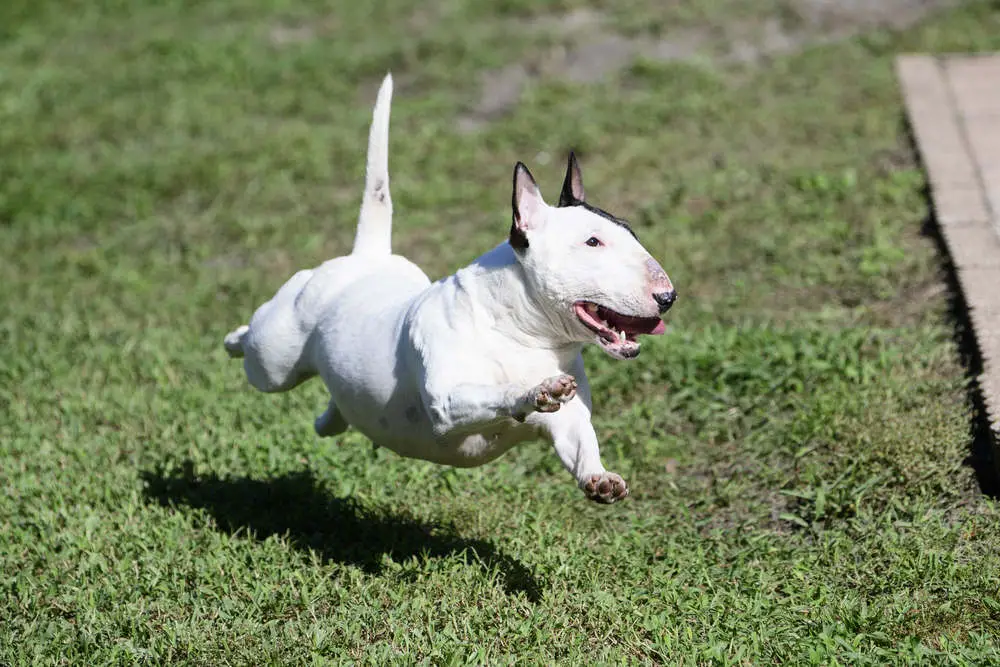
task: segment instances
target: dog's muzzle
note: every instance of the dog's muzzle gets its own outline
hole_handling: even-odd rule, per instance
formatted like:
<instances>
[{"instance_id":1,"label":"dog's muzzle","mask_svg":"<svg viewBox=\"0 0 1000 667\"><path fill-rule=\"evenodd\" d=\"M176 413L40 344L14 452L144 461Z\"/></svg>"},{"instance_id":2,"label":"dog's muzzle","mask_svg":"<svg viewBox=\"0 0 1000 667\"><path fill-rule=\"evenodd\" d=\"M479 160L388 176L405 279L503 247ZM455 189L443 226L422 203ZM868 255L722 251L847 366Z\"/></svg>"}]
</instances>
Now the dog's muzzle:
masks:
<instances>
[{"instance_id":1,"label":"dog's muzzle","mask_svg":"<svg viewBox=\"0 0 1000 667\"><path fill-rule=\"evenodd\" d=\"M671 289L671 290L659 293L653 294L653 297L657 304L659 313L662 314L669 310L676 300L677 296L676 290Z\"/></svg>"}]
</instances>

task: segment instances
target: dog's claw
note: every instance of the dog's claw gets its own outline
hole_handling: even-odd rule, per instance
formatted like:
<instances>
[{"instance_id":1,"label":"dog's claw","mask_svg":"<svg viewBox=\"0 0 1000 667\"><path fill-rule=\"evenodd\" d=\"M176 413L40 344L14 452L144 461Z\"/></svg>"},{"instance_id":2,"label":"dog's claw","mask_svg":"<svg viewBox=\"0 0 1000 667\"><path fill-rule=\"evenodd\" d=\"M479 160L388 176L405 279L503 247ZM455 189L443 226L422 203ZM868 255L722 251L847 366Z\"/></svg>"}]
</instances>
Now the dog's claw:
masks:
<instances>
[{"instance_id":1,"label":"dog's claw","mask_svg":"<svg viewBox=\"0 0 1000 667\"><path fill-rule=\"evenodd\" d=\"M564 404L573 399L576 395L577 385L575 378L567 374L563 374L546 379L532 390L533 406L536 411L543 412L555 412Z\"/></svg>"},{"instance_id":2,"label":"dog's claw","mask_svg":"<svg viewBox=\"0 0 1000 667\"><path fill-rule=\"evenodd\" d=\"M620 475L610 472L590 475L580 486L590 500L605 504L611 504L628 496L629 492L626 482Z\"/></svg>"}]
</instances>

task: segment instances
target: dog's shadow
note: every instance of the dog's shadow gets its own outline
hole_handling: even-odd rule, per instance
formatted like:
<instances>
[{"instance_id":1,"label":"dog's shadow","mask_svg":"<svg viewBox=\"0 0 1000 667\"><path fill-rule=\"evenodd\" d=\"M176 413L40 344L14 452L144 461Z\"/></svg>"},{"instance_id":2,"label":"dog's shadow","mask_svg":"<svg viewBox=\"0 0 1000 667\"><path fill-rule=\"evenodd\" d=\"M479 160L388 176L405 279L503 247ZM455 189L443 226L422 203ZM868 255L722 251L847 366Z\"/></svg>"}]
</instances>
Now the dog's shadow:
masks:
<instances>
[{"instance_id":1,"label":"dog's shadow","mask_svg":"<svg viewBox=\"0 0 1000 667\"><path fill-rule=\"evenodd\" d=\"M325 561L354 565L371 574L381 574L385 555L397 561L420 555L437 558L461 555L468 564L477 564L486 572L497 571L507 592L514 595L522 593L532 602L541 600L541 585L528 568L487 541L462 537L452 526L432 525L398 514L366 508L352 499L331 496L319 485L310 471L299 471L264 480L241 477L225 478L214 475L196 475L191 462L186 462L179 471L170 472L160 469L142 474L147 499L168 507L185 506L204 509L212 516L220 529L232 534L243 534L260 539L273 535L286 535L294 548L314 551Z\"/></svg>"}]
</instances>

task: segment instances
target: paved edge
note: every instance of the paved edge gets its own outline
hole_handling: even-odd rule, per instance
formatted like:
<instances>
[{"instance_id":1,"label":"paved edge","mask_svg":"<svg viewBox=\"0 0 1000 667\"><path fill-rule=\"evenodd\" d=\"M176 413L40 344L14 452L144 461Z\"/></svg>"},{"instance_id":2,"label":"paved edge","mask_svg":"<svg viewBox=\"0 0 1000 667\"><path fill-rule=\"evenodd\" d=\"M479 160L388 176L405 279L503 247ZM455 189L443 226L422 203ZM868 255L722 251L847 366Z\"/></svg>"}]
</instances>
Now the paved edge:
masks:
<instances>
[{"instance_id":1,"label":"paved edge","mask_svg":"<svg viewBox=\"0 0 1000 667\"><path fill-rule=\"evenodd\" d=\"M899 56L896 61L896 72L904 98L910 124L930 185L934 216L952 259L970 316L982 363L982 372L977 378L993 440L994 461L1000 471L1000 312L1000 189L995 184L1000 181L1000 92L994 93L983 83L992 79L1000 83L1000 56L935 56L914 54Z\"/></svg>"}]
</instances>

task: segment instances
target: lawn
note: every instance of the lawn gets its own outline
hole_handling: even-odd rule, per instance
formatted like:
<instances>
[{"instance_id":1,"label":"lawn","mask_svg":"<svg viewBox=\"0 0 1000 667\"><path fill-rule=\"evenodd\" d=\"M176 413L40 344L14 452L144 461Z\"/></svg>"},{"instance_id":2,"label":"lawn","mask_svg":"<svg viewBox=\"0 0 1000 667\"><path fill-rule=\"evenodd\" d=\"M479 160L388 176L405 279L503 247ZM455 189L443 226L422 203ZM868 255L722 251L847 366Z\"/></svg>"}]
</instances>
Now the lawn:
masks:
<instances>
[{"instance_id":1,"label":"lawn","mask_svg":"<svg viewBox=\"0 0 1000 667\"><path fill-rule=\"evenodd\" d=\"M918 16L892 11L892 29L841 16L813 16L796 0L703 2L540 0L327 3L316 0L165 0L161 2L6 0L0 14L0 665L402 663L659 664L1000 664L1000 516L970 384L976 361L964 344L961 312L929 216L924 179L910 144L892 64L897 52L1000 50L1000 5L980 2ZM614 362L595 349L586 352L605 464L628 479L633 495L613 507L589 504L546 446L527 444L480 469L456 470L399 458L352 432L322 441L311 429L326 400L319 382L280 396L256 393L222 349L222 338L296 270L346 252L354 236L370 110L378 81L391 68L396 79L390 161L396 217L395 246L436 277L451 272L503 239L509 225L510 175L515 160L526 161L550 202L556 198L568 149L581 155L589 200L628 219L679 288L666 336L648 340L634 363Z\"/></svg>"}]
</instances>

